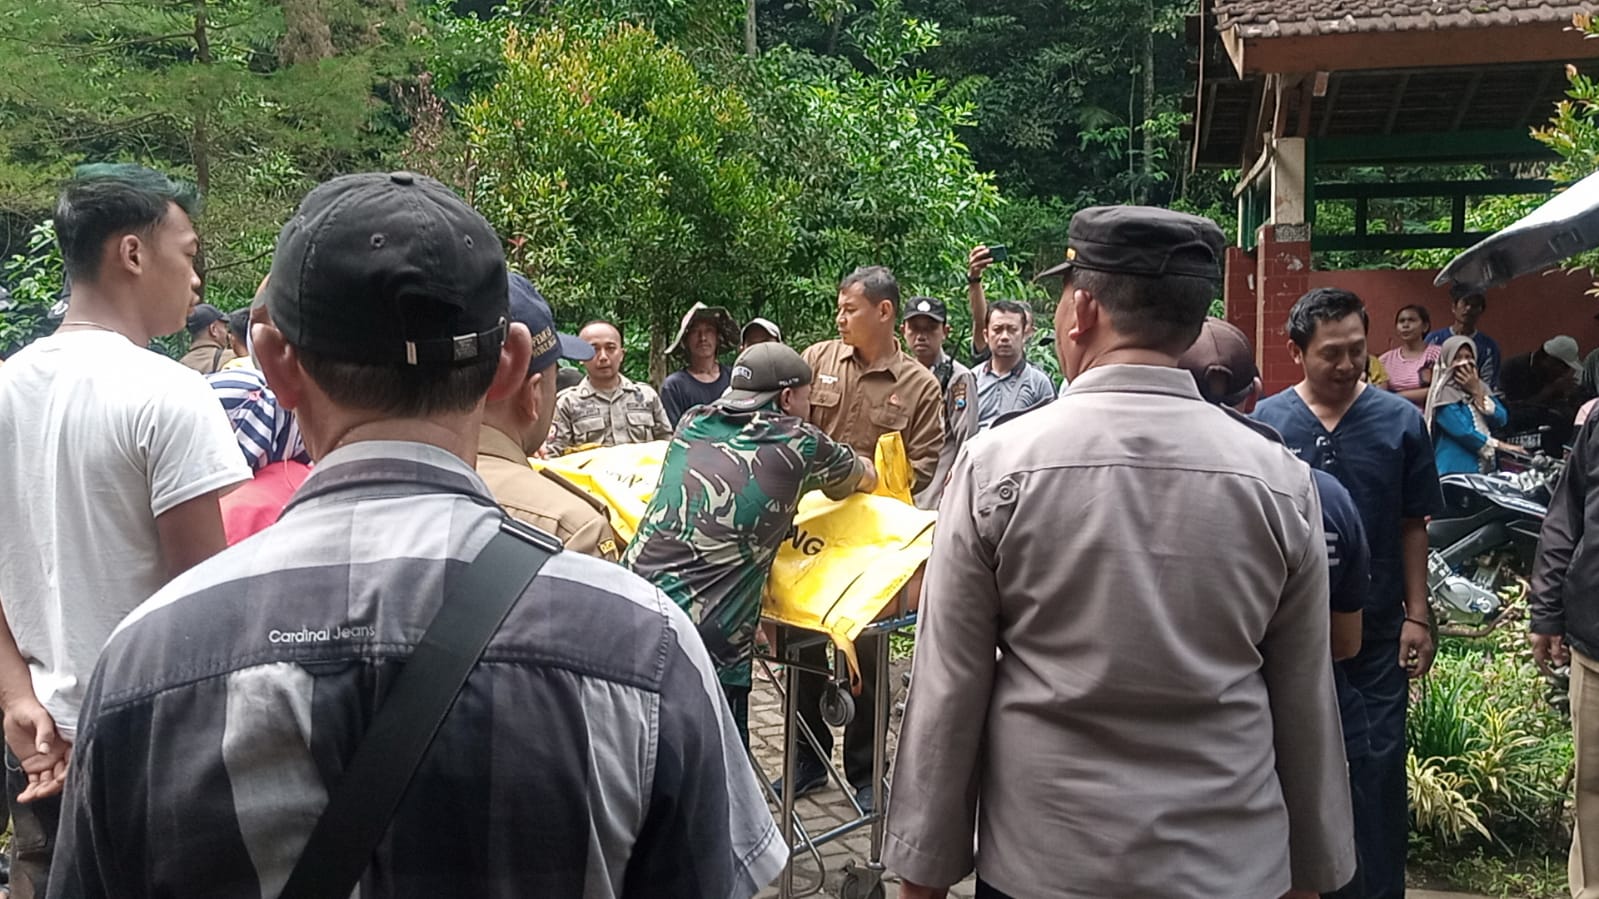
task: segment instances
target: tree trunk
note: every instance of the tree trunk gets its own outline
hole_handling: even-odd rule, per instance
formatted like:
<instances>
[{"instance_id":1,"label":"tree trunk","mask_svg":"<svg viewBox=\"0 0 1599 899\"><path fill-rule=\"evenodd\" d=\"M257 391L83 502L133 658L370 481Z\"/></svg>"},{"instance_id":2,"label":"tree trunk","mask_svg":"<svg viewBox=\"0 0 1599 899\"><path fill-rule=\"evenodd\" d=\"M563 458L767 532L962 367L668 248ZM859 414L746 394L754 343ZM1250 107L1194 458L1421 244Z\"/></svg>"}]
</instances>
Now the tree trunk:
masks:
<instances>
[{"instance_id":1,"label":"tree trunk","mask_svg":"<svg viewBox=\"0 0 1599 899\"><path fill-rule=\"evenodd\" d=\"M1142 180L1138 192L1140 203L1147 203L1154 180L1154 161L1155 155L1154 136L1150 127L1155 114L1154 8L1153 0L1146 0L1146 17L1143 48L1143 120L1141 125L1143 158L1142 163Z\"/></svg>"},{"instance_id":2,"label":"tree trunk","mask_svg":"<svg viewBox=\"0 0 1599 899\"><path fill-rule=\"evenodd\" d=\"M758 56L757 25L757 0L746 0L746 15L744 40L745 54L750 57Z\"/></svg>"},{"instance_id":3,"label":"tree trunk","mask_svg":"<svg viewBox=\"0 0 1599 899\"><path fill-rule=\"evenodd\" d=\"M824 52L828 56L836 56L843 23L844 12L840 9L829 24Z\"/></svg>"},{"instance_id":4,"label":"tree trunk","mask_svg":"<svg viewBox=\"0 0 1599 899\"><path fill-rule=\"evenodd\" d=\"M650 328L648 378L651 384L657 388L663 384L667 373L668 361L665 350L670 338L666 331L668 325L652 318Z\"/></svg>"},{"instance_id":5,"label":"tree trunk","mask_svg":"<svg viewBox=\"0 0 1599 899\"><path fill-rule=\"evenodd\" d=\"M285 30L279 45L279 58L282 65L286 66L301 62L313 62L334 56L330 26L326 20L319 0L282 0Z\"/></svg>"},{"instance_id":6,"label":"tree trunk","mask_svg":"<svg viewBox=\"0 0 1599 899\"><path fill-rule=\"evenodd\" d=\"M197 187L202 197L208 194L210 181L208 119L207 99L202 97L196 107L191 138L191 152L195 169ZM195 18L194 36L197 63L210 66L213 62L209 41L207 0L194 0ZM205 255L203 245L195 258L195 270L202 280L201 295L203 300L206 277Z\"/></svg>"}]
</instances>

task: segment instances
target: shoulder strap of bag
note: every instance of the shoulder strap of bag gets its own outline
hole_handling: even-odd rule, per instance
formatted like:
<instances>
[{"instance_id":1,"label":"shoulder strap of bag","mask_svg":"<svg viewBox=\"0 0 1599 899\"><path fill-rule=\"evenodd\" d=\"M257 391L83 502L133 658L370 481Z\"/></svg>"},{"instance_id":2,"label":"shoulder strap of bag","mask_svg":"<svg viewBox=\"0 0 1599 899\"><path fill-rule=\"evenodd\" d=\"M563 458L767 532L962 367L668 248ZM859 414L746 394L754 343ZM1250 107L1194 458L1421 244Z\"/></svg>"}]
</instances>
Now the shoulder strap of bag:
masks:
<instances>
[{"instance_id":1,"label":"shoulder strap of bag","mask_svg":"<svg viewBox=\"0 0 1599 899\"><path fill-rule=\"evenodd\" d=\"M504 518L498 532L462 574L442 604L357 749L351 763L335 788L281 894L279 899L348 899L363 875L417 769L476 662L517 601L549 559L561 551L561 544L552 537Z\"/></svg>"}]
</instances>

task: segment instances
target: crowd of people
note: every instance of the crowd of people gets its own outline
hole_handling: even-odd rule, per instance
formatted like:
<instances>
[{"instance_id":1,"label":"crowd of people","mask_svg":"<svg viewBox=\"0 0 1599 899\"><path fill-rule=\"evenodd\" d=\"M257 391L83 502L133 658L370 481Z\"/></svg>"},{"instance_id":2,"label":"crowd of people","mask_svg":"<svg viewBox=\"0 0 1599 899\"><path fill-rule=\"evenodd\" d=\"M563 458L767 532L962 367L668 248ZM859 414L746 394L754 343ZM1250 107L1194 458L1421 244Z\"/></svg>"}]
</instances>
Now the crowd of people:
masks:
<instances>
[{"instance_id":1,"label":"crowd of people","mask_svg":"<svg viewBox=\"0 0 1599 899\"><path fill-rule=\"evenodd\" d=\"M1476 328L1481 298L1457 302L1455 326L1431 333L1425 308L1400 310L1398 341L1374 380L1365 304L1349 291L1314 289L1295 305L1285 328L1302 380L1266 398L1248 337L1208 314L1226 242L1209 219L1148 207L1090 207L1072 218L1066 259L1038 277L1060 289L1052 324L1061 384L1026 358L1039 329L1031 305L986 297L982 281L999 248L974 247L967 262L971 347L955 347L944 301L902 294L892 271L866 264L839 282L832 339L793 349L777 323L694 303L669 350L683 364L657 389L624 376L623 327L597 318L565 335L546 297L507 264L490 225L444 185L407 172L342 176L313 189L284 228L254 303L230 316L200 302L193 188L137 165L86 165L63 187L54 218L72 288L62 325L1 365L0 693L6 748L12 896L278 896L314 883L339 895L752 897L788 859L747 750L752 667L764 585L803 495L873 492L879 438L901 435L917 506L939 512L924 579L910 692L889 784L873 781L877 635L858 643L862 689L842 739L842 772L862 813L886 816L885 862L908 899L939 896L975 870L979 896L1402 897L1406 851L1405 726L1408 684L1432 665L1425 521L1440 510L1439 472L1478 465L1508 413L1494 392L1499 377L1545 402L1577 364L1567 337L1500 368L1498 345ZM1599 644L1575 586L1588 585L1585 426L1540 575L1534 646L1546 663ZM529 457L667 440L654 492L633 539L622 541L605 506ZM817 745L801 744L790 787L800 796L826 785L835 736L820 716L825 677L803 674L794 700ZM1584 776L1599 700L1573 701L1579 736L1578 821L1599 813ZM407 670L459 657L461 677L420 711ZM181 364L145 348L186 326L193 340ZM460 622L499 609L475 645ZM371 841L328 835L354 814ZM390 806L355 792L374 782L395 787ZM798 661L825 669L828 650L817 644Z\"/></svg>"}]
</instances>

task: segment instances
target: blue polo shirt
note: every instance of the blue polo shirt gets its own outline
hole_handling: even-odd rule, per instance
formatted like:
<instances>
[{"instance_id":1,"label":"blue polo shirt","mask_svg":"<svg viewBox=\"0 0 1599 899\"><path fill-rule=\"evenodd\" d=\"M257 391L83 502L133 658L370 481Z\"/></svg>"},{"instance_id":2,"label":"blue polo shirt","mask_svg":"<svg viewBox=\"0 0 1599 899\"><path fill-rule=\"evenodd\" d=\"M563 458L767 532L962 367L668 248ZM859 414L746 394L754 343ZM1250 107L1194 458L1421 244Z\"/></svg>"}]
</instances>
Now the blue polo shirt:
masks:
<instances>
[{"instance_id":1,"label":"blue polo shirt","mask_svg":"<svg viewBox=\"0 0 1599 899\"><path fill-rule=\"evenodd\" d=\"M1432 447L1420 413L1413 404L1394 393L1369 387L1363 390L1335 428L1329 433L1292 387L1260 402L1254 417L1278 430L1288 447L1310 465L1333 476L1346 488L1358 512L1366 534L1370 560L1370 587L1364 610L1364 640L1373 641L1397 640L1404 616L1404 597L1401 520L1431 517L1443 508Z\"/></svg>"},{"instance_id":2,"label":"blue polo shirt","mask_svg":"<svg viewBox=\"0 0 1599 899\"><path fill-rule=\"evenodd\" d=\"M1481 378L1493 390L1497 392L1500 386L1501 364L1501 353L1498 343L1479 329L1472 336L1475 347L1477 368ZM1428 333L1425 338L1425 344L1440 346L1455 334L1449 326Z\"/></svg>"}]
</instances>

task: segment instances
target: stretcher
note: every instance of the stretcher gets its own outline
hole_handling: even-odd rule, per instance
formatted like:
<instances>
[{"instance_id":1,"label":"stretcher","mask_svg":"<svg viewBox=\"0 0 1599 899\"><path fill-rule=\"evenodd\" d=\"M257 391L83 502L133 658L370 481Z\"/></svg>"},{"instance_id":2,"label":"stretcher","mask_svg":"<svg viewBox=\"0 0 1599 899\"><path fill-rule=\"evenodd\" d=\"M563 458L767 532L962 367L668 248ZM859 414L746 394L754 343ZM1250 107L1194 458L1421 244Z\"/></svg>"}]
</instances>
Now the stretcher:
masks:
<instances>
[{"instance_id":1,"label":"stretcher","mask_svg":"<svg viewBox=\"0 0 1599 899\"><path fill-rule=\"evenodd\" d=\"M907 629L916 622L921 577L919 569L889 602L885 603L876 620L854 631L856 636L878 635L875 686L876 706L873 710L872 813L859 806L845 775L820 748L816 735L801 716L797 703L798 675L807 672L829 679L821 698L821 717L828 726L845 727L856 715L852 687L860 682L853 653L835 652L832 666L819 668L799 663L800 650L835 638L832 633L781 623L771 656L756 655L756 661L779 693L783 710L782 795L772 789L772 772L763 770L753 751L748 755L770 800L778 807L782 835L791 852L778 881L779 899L816 895L825 889L828 872L819 847L870 826L868 855L861 866L852 859L842 867L834 895L841 899L884 899L882 852L886 803L887 744L894 701L890 692L890 633ZM795 811L795 766L800 740L805 740L815 757L823 760L830 789L840 789L855 812L854 818L813 834ZM796 860L809 856L816 870L814 879L796 890ZM780 622L782 618L767 616L766 621Z\"/></svg>"},{"instance_id":2,"label":"stretcher","mask_svg":"<svg viewBox=\"0 0 1599 899\"><path fill-rule=\"evenodd\" d=\"M751 761L781 815L783 836L790 848L790 859L781 876L780 895L785 898L821 893L827 873L818 847L865 827L871 827L870 851L863 867L847 864L836 889L840 899L880 899L883 895L881 858L889 718L894 705L889 690L889 633L914 625L923 567L930 554L936 514L911 506L910 486L913 475L897 432L881 437L874 460L879 477L876 491L832 501L817 491L802 498L787 540L778 548L767 584L761 618L780 627L776 654L755 659L782 695L784 712L783 797L770 789L770 777L751 753ZM792 776L797 740L806 739L814 750L818 742L794 707L797 676L803 670L828 678L821 709L823 720L836 727L847 723L855 713L853 696L862 686L854 642L864 634L879 634L873 752L873 814L866 814L856 802L843 774L826 759L829 781L846 793L856 818L814 835L795 816ZM625 541L633 538L655 487L666 444L656 443L601 448L532 464L555 471L608 506L614 528ZM800 649L830 641L835 648L830 668L805 667L797 660ZM816 881L797 893L794 888L794 859L803 853L816 861Z\"/></svg>"}]
</instances>

